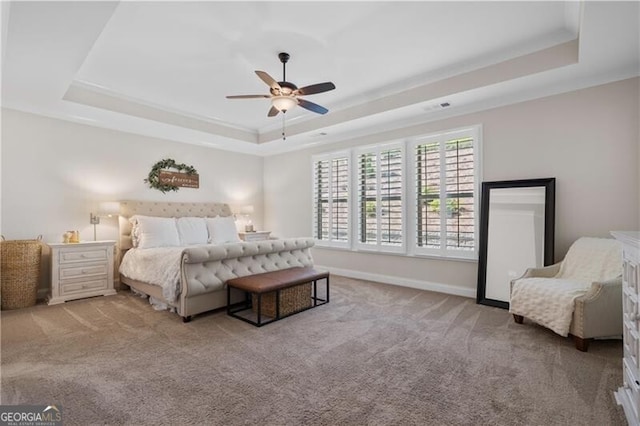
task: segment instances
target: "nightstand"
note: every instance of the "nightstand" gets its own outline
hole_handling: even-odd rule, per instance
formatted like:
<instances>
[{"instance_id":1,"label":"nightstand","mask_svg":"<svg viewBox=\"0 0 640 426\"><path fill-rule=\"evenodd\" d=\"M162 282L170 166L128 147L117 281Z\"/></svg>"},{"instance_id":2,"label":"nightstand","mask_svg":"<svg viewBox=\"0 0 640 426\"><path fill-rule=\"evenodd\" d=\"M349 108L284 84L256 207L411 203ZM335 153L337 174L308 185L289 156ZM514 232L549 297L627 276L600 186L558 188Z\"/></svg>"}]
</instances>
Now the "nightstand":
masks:
<instances>
[{"instance_id":1,"label":"nightstand","mask_svg":"<svg viewBox=\"0 0 640 426\"><path fill-rule=\"evenodd\" d=\"M67 244L61 243L54 243L48 244L51 250L51 295L48 302L49 305L63 303L70 300L103 295L112 295L116 294L114 287L114 251L115 241L88 241L84 242Z\"/></svg>"},{"instance_id":2,"label":"nightstand","mask_svg":"<svg viewBox=\"0 0 640 426\"><path fill-rule=\"evenodd\" d=\"M267 240L270 239L270 232L272 231L255 231L253 232L240 232L239 235L240 239L247 242Z\"/></svg>"}]
</instances>

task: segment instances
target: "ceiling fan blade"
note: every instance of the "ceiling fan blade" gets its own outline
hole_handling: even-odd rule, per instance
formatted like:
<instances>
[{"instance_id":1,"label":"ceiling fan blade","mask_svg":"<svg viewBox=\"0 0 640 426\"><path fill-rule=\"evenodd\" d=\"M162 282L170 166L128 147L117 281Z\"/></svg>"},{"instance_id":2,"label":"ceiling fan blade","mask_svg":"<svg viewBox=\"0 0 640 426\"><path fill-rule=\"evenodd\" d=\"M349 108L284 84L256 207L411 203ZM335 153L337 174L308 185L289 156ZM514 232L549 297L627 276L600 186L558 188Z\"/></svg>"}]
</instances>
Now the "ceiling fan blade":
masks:
<instances>
[{"instance_id":1,"label":"ceiling fan blade","mask_svg":"<svg viewBox=\"0 0 640 426\"><path fill-rule=\"evenodd\" d=\"M303 99L297 98L298 102L300 106L306 109L319 114L326 114L329 110L319 105L309 101Z\"/></svg>"},{"instance_id":2,"label":"ceiling fan blade","mask_svg":"<svg viewBox=\"0 0 640 426\"><path fill-rule=\"evenodd\" d=\"M277 115L279 112L279 110L273 106L272 106L268 113L268 117L272 117Z\"/></svg>"},{"instance_id":3,"label":"ceiling fan blade","mask_svg":"<svg viewBox=\"0 0 640 426\"><path fill-rule=\"evenodd\" d=\"M230 96L226 96L227 99L242 99L261 98L270 98L270 96L268 95L234 95Z\"/></svg>"},{"instance_id":4,"label":"ceiling fan blade","mask_svg":"<svg viewBox=\"0 0 640 426\"><path fill-rule=\"evenodd\" d=\"M322 83L306 86L295 91L296 94L301 95L308 95L326 92L335 89L335 85L331 82Z\"/></svg>"},{"instance_id":5,"label":"ceiling fan blade","mask_svg":"<svg viewBox=\"0 0 640 426\"><path fill-rule=\"evenodd\" d=\"M256 70L255 72L259 77L261 79L268 85L273 89L276 90L280 91L282 89L281 88L277 81L274 79L267 73L263 71Z\"/></svg>"}]
</instances>

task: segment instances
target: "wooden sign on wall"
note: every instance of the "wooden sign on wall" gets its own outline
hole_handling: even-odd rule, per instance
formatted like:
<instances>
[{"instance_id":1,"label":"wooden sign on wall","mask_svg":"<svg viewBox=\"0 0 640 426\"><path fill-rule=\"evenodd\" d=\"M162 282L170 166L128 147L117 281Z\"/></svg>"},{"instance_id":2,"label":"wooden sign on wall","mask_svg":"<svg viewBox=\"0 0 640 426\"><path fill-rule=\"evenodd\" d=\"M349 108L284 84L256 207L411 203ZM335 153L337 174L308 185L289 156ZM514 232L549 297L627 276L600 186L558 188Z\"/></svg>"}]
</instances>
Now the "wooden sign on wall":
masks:
<instances>
[{"instance_id":1,"label":"wooden sign on wall","mask_svg":"<svg viewBox=\"0 0 640 426\"><path fill-rule=\"evenodd\" d=\"M177 187L195 188L199 188L199 174L190 174L177 172L173 172L165 170L160 170L158 175L158 179L161 184L170 185Z\"/></svg>"},{"instance_id":2,"label":"wooden sign on wall","mask_svg":"<svg viewBox=\"0 0 640 426\"><path fill-rule=\"evenodd\" d=\"M194 167L186 164L178 164L172 159L168 158L160 161L154 164L148 176L144 181L151 188L156 189L164 193L171 191L178 191L180 187L195 188L199 188L199 175Z\"/></svg>"}]
</instances>

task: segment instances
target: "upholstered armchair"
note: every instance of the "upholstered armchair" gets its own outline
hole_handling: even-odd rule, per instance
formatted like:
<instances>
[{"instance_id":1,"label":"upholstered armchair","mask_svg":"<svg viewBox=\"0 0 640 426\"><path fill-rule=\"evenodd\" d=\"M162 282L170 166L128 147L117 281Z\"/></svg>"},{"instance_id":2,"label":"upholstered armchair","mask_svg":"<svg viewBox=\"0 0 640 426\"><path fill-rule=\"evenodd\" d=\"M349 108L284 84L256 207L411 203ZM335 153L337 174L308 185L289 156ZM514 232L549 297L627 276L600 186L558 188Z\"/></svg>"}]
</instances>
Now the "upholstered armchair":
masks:
<instances>
[{"instance_id":1,"label":"upholstered armchair","mask_svg":"<svg viewBox=\"0 0 640 426\"><path fill-rule=\"evenodd\" d=\"M622 335L623 330L622 307L622 261L621 246L616 240L600 238L579 238L570 248L564 260L554 265L542 268L530 268L519 278L511 281L511 293L510 310L516 323L522 324L525 317L563 336L573 335L577 350L587 351L590 339L600 337L616 337Z\"/></svg>"}]
</instances>

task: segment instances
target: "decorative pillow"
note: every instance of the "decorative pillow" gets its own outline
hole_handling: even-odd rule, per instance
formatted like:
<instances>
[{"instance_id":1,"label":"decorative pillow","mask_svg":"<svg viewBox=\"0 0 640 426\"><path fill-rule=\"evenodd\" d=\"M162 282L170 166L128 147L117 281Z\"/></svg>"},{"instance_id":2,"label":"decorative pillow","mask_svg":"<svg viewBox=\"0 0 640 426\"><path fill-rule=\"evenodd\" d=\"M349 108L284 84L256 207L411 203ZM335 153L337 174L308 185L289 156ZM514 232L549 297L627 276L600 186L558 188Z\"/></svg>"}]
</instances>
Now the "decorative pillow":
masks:
<instances>
[{"instance_id":1,"label":"decorative pillow","mask_svg":"<svg viewBox=\"0 0 640 426\"><path fill-rule=\"evenodd\" d=\"M130 219L136 229L137 248L167 247L180 245L180 241L175 218L154 217L137 215Z\"/></svg>"},{"instance_id":2,"label":"decorative pillow","mask_svg":"<svg viewBox=\"0 0 640 426\"><path fill-rule=\"evenodd\" d=\"M231 215L227 217L223 217L207 218L206 221L210 239L209 242L213 244L219 244L240 242L234 219Z\"/></svg>"},{"instance_id":3,"label":"decorative pillow","mask_svg":"<svg viewBox=\"0 0 640 426\"><path fill-rule=\"evenodd\" d=\"M208 232L205 219L201 217L179 217L176 221L179 236L181 245L186 245L207 244L208 240Z\"/></svg>"}]
</instances>

